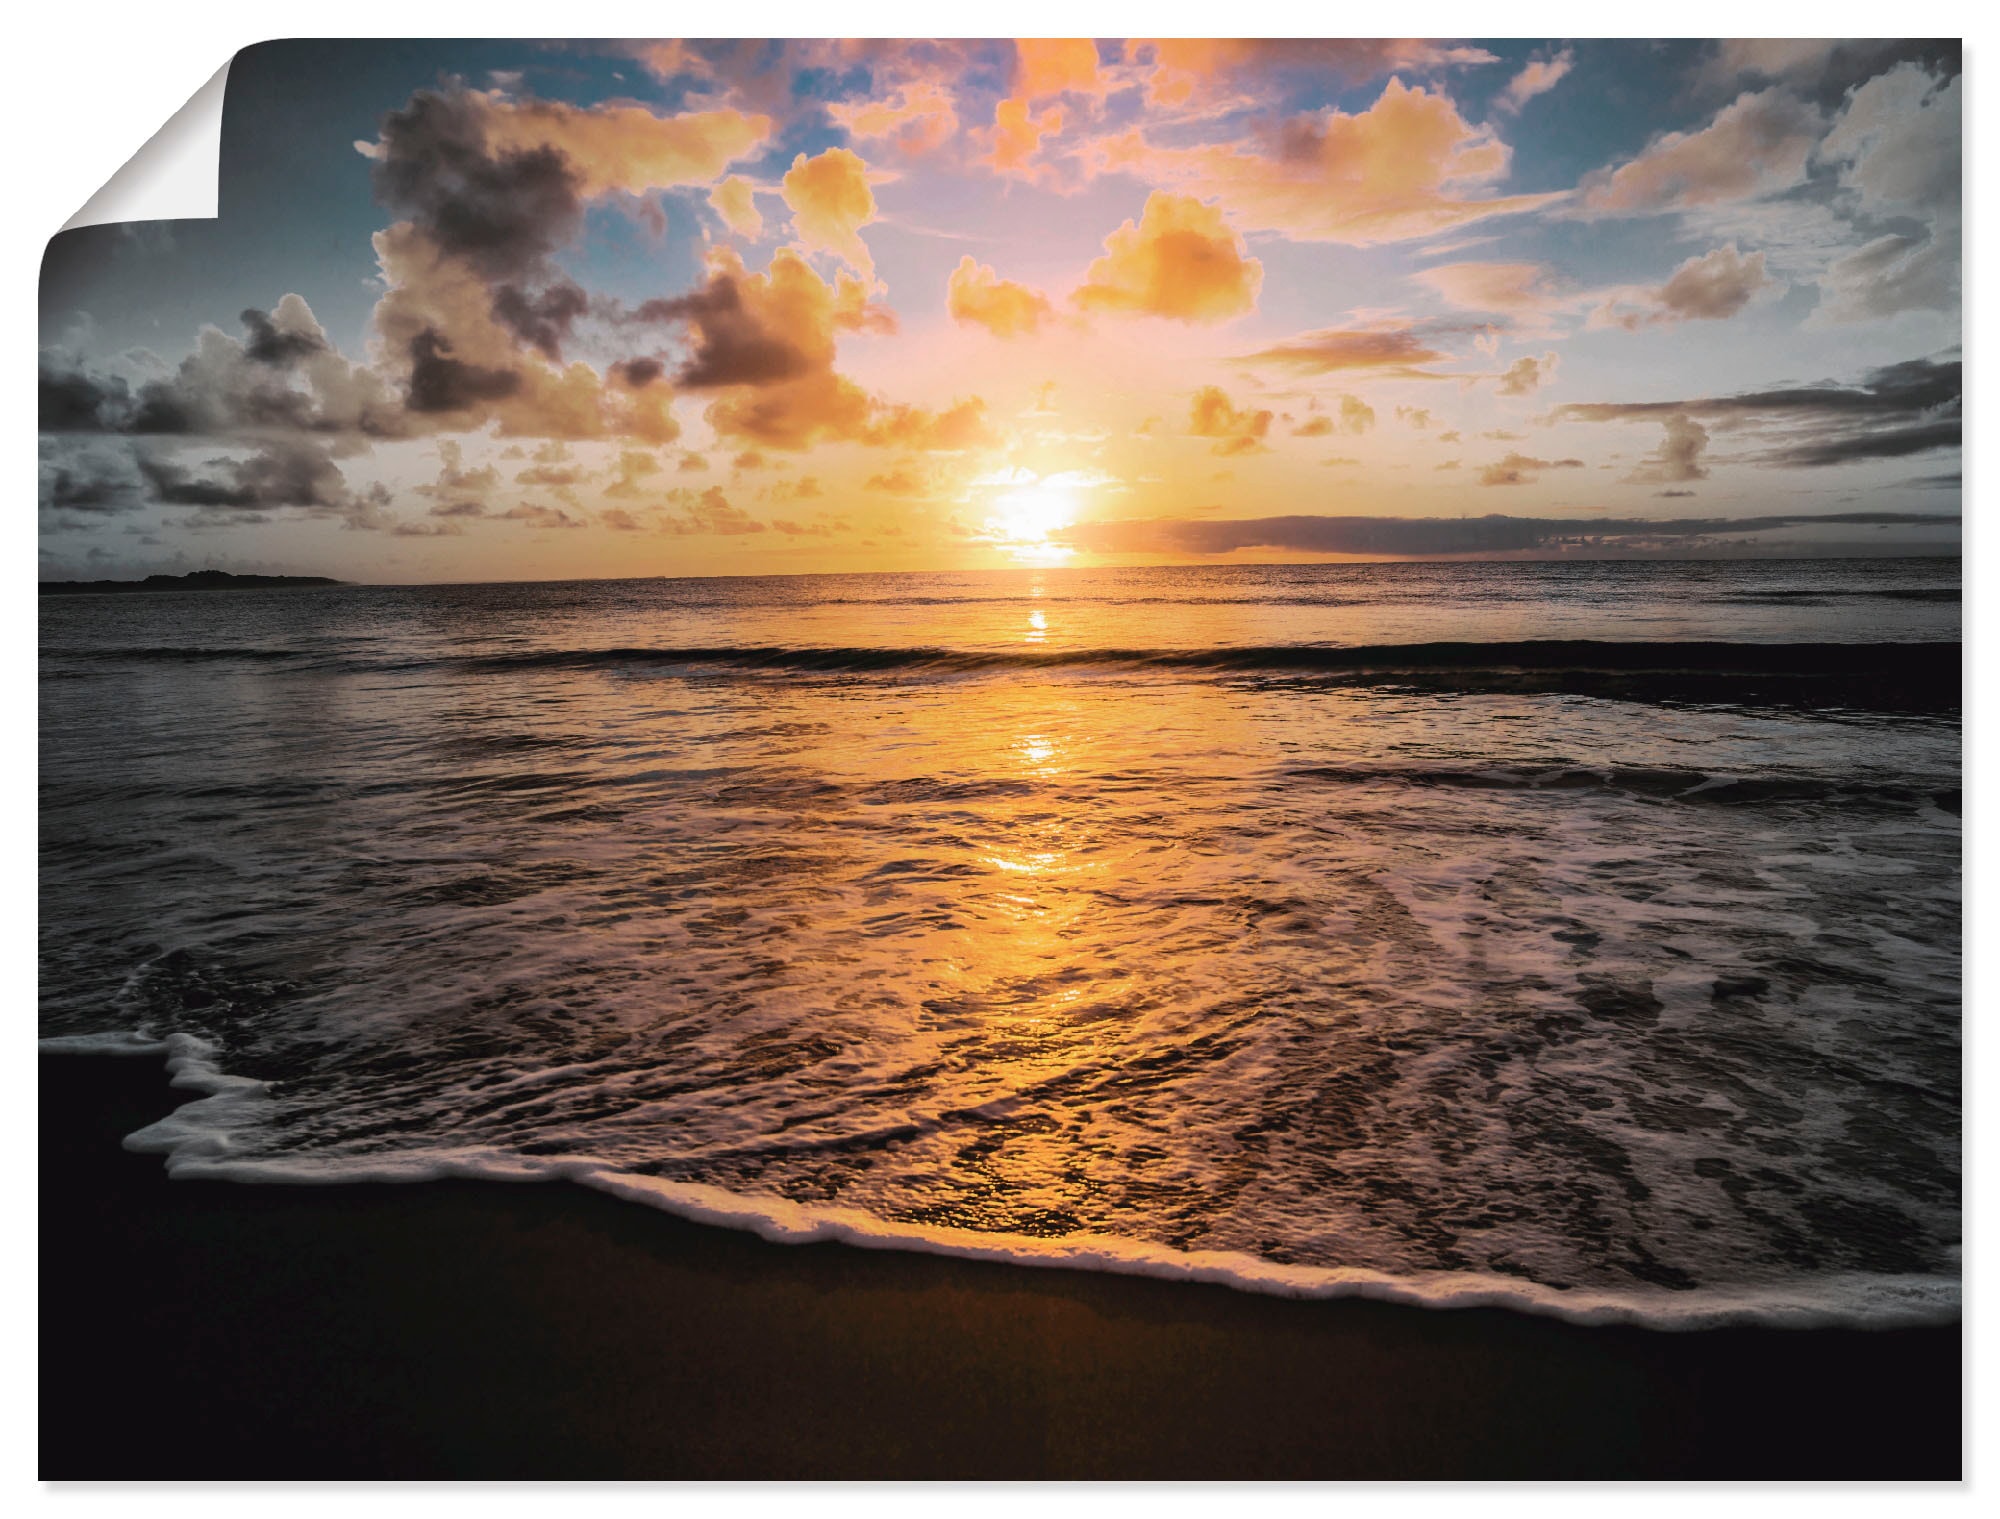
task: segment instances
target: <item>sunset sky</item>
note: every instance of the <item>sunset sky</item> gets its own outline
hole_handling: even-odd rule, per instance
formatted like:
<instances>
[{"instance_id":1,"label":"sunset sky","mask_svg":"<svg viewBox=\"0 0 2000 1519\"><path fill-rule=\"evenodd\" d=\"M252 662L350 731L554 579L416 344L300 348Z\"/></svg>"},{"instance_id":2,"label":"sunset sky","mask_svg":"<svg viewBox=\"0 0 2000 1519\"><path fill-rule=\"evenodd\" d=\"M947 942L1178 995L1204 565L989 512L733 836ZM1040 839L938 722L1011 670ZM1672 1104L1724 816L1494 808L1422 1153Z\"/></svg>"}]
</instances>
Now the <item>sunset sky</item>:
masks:
<instances>
[{"instance_id":1,"label":"sunset sky","mask_svg":"<svg viewBox=\"0 0 2000 1519\"><path fill-rule=\"evenodd\" d=\"M1960 499L1961 75L1953 43L1033 42L275 43L238 55L225 108L220 220L82 229L52 243L42 285L40 529L43 577L118 576L206 567L405 581L1284 560L1339 555L1920 551L1954 547Z\"/></svg>"}]
</instances>

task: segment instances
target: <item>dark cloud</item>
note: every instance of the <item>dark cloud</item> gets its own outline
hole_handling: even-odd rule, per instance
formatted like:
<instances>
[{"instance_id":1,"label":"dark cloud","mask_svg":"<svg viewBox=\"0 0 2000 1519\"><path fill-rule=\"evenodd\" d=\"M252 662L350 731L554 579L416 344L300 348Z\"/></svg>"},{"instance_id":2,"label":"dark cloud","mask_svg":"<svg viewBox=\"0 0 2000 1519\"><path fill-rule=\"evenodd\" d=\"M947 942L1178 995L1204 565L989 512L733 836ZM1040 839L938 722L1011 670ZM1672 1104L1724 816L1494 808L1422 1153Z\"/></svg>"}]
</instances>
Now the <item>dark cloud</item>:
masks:
<instances>
[{"instance_id":1,"label":"dark cloud","mask_svg":"<svg viewBox=\"0 0 2000 1519\"><path fill-rule=\"evenodd\" d=\"M1595 422L1680 417L1712 420L1730 428L1756 429L1769 445L1749 456L1754 463L1779 466L1819 467L1870 458L1894 458L1962 445L1962 364L1957 358L1909 360L1873 370L1857 383L1826 382L1699 399L1630 403L1573 403L1555 409L1551 419Z\"/></svg>"},{"instance_id":2,"label":"dark cloud","mask_svg":"<svg viewBox=\"0 0 2000 1519\"><path fill-rule=\"evenodd\" d=\"M611 376L631 390L640 390L660 379L664 375L665 366L660 360L648 357L643 357L619 361L611 366Z\"/></svg>"},{"instance_id":3,"label":"dark cloud","mask_svg":"<svg viewBox=\"0 0 2000 1519\"><path fill-rule=\"evenodd\" d=\"M109 432L121 431L132 410L132 395L126 382L114 376L95 376L45 355L38 372L38 408L39 430L45 434Z\"/></svg>"},{"instance_id":4,"label":"dark cloud","mask_svg":"<svg viewBox=\"0 0 2000 1519\"><path fill-rule=\"evenodd\" d=\"M164 505L248 511L290 507L347 514L360 504L339 469L322 448L309 443L273 444L244 459L219 458L207 461L201 474L163 456L141 455L135 461L155 500Z\"/></svg>"},{"instance_id":5,"label":"dark cloud","mask_svg":"<svg viewBox=\"0 0 2000 1519\"><path fill-rule=\"evenodd\" d=\"M451 356L450 344L433 329L426 328L410 344L411 370L406 400L410 411L427 414L451 412L511 396L521 387L521 377L517 371L484 367L459 361Z\"/></svg>"},{"instance_id":6,"label":"dark cloud","mask_svg":"<svg viewBox=\"0 0 2000 1519\"><path fill-rule=\"evenodd\" d=\"M141 505L145 488L128 445L96 440L44 440L40 464L38 498L41 509L71 516L120 513Z\"/></svg>"},{"instance_id":7,"label":"dark cloud","mask_svg":"<svg viewBox=\"0 0 2000 1519\"><path fill-rule=\"evenodd\" d=\"M1942 449L1962 446L1962 419L1956 415L1946 420L1862 432L1781 447L1756 456L1759 463L1805 467L1820 467L1873 458L1897 458Z\"/></svg>"},{"instance_id":8,"label":"dark cloud","mask_svg":"<svg viewBox=\"0 0 2000 1519\"><path fill-rule=\"evenodd\" d=\"M1552 519L1493 515L1463 518L1421 518L1302 516L1239 520L1181 519L1133 520L1077 524L1064 536L1078 548L1101 553L1220 555L1246 549L1419 557L1453 555L1522 553L1568 545L1610 548L1692 543L1796 527L1957 526L1957 515L1864 512L1847 514L1650 520L1635 518Z\"/></svg>"},{"instance_id":9,"label":"dark cloud","mask_svg":"<svg viewBox=\"0 0 2000 1519\"><path fill-rule=\"evenodd\" d=\"M577 320L589 310L589 297L581 287L567 280L560 280L532 296L516 285L503 285L495 289L491 305L494 317L553 361L560 361L562 347Z\"/></svg>"},{"instance_id":10,"label":"dark cloud","mask_svg":"<svg viewBox=\"0 0 2000 1519\"><path fill-rule=\"evenodd\" d=\"M403 108L384 115L373 179L378 199L416 224L442 252L465 258L491 280L512 282L536 272L551 252L574 236L582 224L583 198L580 180L566 158L552 147L490 152L479 98L464 92L418 91Z\"/></svg>"},{"instance_id":11,"label":"dark cloud","mask_svg":"<svg viewBox=\"0 0 2000 1519\"><path fill-rule=\"evenodd\" d=\"M656 323L686 323L695 336L694 350L675 378L681 388L700 389L739 385L771 385L802 376L824 365L821 357L765 323L760 311L744 300L739 280L727 270L716 270L702 287L679 297L648 300L634 311L633 320Z\"/></svg>"},{"instance_id":12,"label":"dark cloud","mask_svg":"<svg viewBox=\"0 0 2000 1519\"><path fill-rule=\"evenodd\" d=\"M213 327L202 327L194 348L170 375L133 386L119 375L93 374L65 355L44 352L39 370L39 427L44 434L117 433L139 436L257 437L278 433L348 434L372 438L404 436L409 424L391 388L369 367L351 362L332 347L304 300L288 293L269 314L253 307L240 313L247 337L239 340Z\"/></svg>"},{"instance_id":13,"label":"dark cloud","mask_svg":"<svg viewBox=\"0 0 2000 1519\"><path fill-rule=\"evenodd\" d=\"M247 357L256 362L286 368L315 353L326 351L329 345L323 333L315 327L311 330L280 327L271 315L255 307L241 311L239 319L249 334L244 350Z\"/></svg>"}]
</instances>

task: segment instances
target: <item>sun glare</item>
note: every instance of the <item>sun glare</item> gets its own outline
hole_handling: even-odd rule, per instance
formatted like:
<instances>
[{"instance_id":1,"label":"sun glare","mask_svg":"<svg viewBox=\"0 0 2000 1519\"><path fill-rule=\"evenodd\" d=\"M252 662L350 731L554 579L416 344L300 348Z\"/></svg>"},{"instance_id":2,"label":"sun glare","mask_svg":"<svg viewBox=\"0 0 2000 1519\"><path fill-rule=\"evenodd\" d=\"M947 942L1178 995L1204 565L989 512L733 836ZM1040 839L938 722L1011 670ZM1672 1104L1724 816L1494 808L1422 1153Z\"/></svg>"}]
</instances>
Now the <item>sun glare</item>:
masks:
<instances>
[{"instance_id":1,"label":"sun glare","mask_svg":"<svg viewBox=\"0 0 2000 1519\"><path fill-rule=\"evenodd\" d=\"M998 498L986 525L990 541L1023 564L1057 564L1071 557L1075 549L1054 539L1074 521L1075 503L1070 490L1044 482L1013 490Z\"/></svg>"}]
</instances>

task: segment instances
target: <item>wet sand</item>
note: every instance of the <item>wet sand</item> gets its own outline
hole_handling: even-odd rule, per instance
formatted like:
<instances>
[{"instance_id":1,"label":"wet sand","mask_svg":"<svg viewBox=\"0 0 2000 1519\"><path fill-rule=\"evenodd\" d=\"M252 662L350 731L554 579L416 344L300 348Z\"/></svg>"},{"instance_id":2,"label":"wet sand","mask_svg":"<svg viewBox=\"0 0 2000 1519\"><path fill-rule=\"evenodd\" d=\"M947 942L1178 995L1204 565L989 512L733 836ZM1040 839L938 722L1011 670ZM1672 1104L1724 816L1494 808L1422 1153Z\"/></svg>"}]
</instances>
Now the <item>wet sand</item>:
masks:
<instances>
[{"instance_id":1,"label":"wet sand","mask_svg":"<svg viewBox=\"0 0 2000 1519\"><path fill-rule=\"evenodd\" d=\"M818 1245L792 1248L692 1225L572 1186L447 1183L293 1188L168 1181L157 1157L126 1154L118 1141L178 1101L156 1061L44 1055L40 1057L40 1476L46 1480L149 1478L1957 1478L1961 1463L1961 1329L1673 1333L1576 1327L1512 1313L1279 1300L1213 1287Z\"/></svg>"}]
</instances>

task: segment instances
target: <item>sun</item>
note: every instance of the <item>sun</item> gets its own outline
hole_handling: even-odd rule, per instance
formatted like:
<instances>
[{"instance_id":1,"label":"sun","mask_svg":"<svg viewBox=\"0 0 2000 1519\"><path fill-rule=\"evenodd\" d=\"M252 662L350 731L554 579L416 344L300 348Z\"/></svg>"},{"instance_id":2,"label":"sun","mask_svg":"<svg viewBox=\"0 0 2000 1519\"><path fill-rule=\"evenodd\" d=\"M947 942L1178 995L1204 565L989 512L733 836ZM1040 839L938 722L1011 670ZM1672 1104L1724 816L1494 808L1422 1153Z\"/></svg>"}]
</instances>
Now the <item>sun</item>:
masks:
<instances>
[{"instance_id":1,"label":"sun","mask_svg":"<svg viewBox=\"0 0 2000 1519\"><path fill-rule=\"evenodd\" d=\"M1021 563L1050 564L1067 560L1075 551L1068 545L1053 540L1075 520L1076 503L1068 489L1045 481L1009 491L994 502L994 510L986 522L988 540Z\"/></svg>"}]
</instances>

